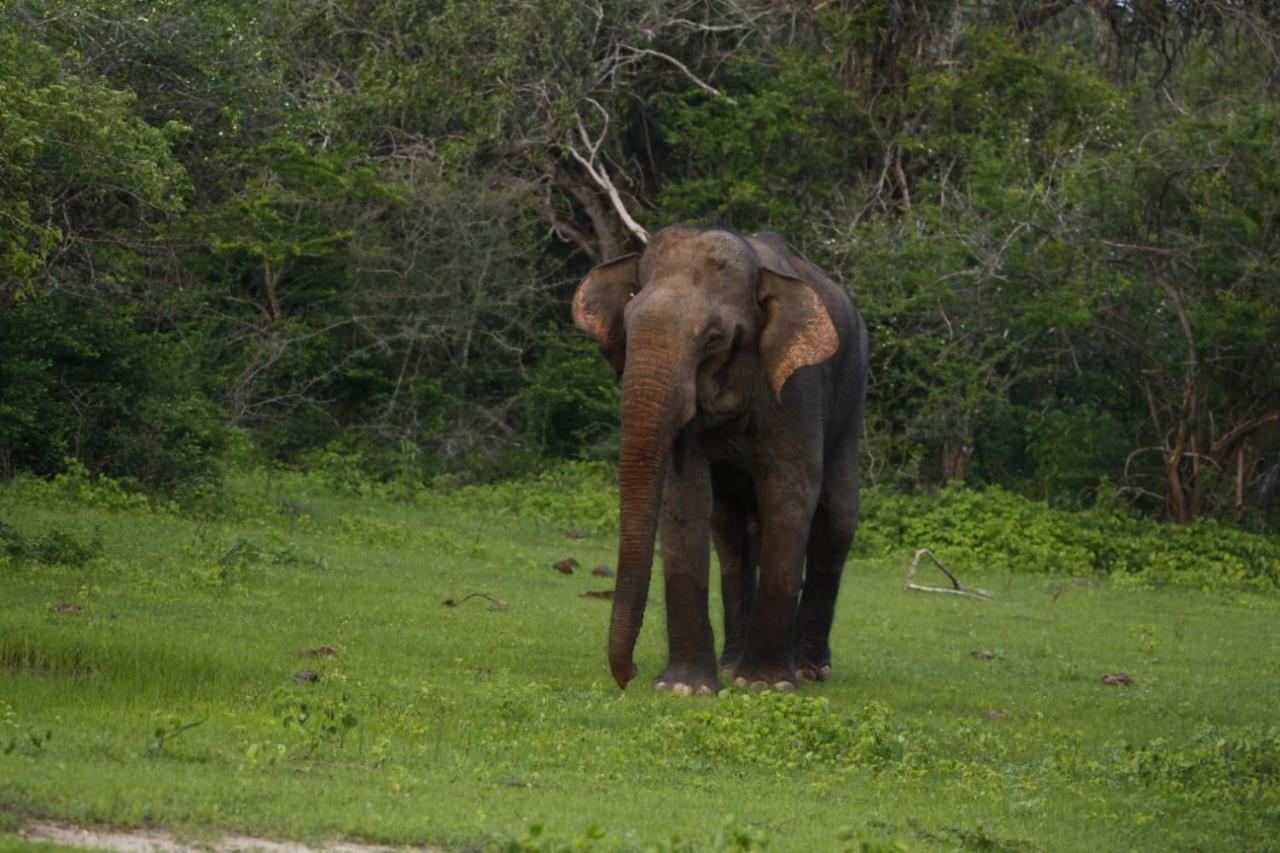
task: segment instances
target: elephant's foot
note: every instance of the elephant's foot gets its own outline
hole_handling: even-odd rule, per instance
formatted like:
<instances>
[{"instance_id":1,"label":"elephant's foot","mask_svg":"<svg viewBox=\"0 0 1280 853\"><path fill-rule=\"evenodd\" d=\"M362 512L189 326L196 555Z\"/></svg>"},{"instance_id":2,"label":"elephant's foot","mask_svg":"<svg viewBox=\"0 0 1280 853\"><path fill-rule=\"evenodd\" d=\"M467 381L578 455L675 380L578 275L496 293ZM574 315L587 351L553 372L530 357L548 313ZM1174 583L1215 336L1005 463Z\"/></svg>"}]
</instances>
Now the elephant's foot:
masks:
<instances>
[{"instance_id":1,"label":"elephant's foot","mask_svg":"<svg viewBox=\"0 0 1280 853\"><path fill-rule=\"evenodd\" d=\"M742 652L741 648L734 648L726 647L719 660L718 666L720 676L729 680L733 680L736 675L736 669L737 663L742 656Z\"/></svg>"},{"instance_id":2,"label":"elephant's foot","mask_svg":"<svg viewBox=\"0 0 1280 853\"><path fill-rule=\"evenodd\" d=\"M714 672L708 673L698 668L687 666L669 665L663 673L654 680L653 685L656 690L669 691L678 695L714 695L718 693L721 686Z\"/></svg>"},{"instance_id":3,"label":"elephant's foot","mask_svg":"<svg viewBox=\"0 0 1280 853\"><path fill-rule=\"evenodd\" d=\"M785 666L751 664L740 661L734 667L734 685L738 687L748 687L753 690L770 690L787 691L794 690L797 685L797 674Z\"/></svg>"},{"instance_id":4,"label":"elephant's foot","mask_svg":"<svg viewBox=\"0 0 1280 853\"><path fill-rule=\"evenodd\" d=\"M796 687L796 683L792 681L784 679L776 681L771 683L765 680L754 680L748 681L745 677L739 676L734 679L734 686L742 688L749 688L754 691L775 690L781 692L793 691Z\"/></svg>"},{"instance_id":5,"label":"elephant's foot","mask_svg":"<svg viewBox=\"0 0 1280 853\"><path fill-rule=\"evenodd\" d=\"M825 643L820 646L802 647L798 650L797 678L802 682L825 681L830 675L832 669L830 648Z\"/></svg>"},{"instance_id":6,"label":"elephant's foot","mask_svg":"<svg viewBox=\"0 0 1280 853\"><path fill-rule=\"evenodd\" d=\"M803 665L797 668L797 677L800 682L805 683L817 681L825 681L830 675L832 667L828 664L822 665Z\"/></svg>"}]
</instances>

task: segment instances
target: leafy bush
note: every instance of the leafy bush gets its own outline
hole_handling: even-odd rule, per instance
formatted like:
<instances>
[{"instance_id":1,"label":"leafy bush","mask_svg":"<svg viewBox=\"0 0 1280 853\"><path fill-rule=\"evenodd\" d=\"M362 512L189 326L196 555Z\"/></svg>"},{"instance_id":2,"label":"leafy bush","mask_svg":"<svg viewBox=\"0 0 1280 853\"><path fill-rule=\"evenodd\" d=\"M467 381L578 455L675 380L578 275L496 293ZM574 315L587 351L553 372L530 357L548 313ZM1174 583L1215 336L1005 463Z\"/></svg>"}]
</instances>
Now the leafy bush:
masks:
<instances>
[{"instance_id":1,"label":"leafy bush","mask_svg":"<svg viewBox=\"0 0 1280 853\"><path fill-rule=\"evenodd\" d=\"M877 703L868 703L852 716L836 712L826 698L781 692L749 693L726 692L712 708L661 719L644 737L652 738L655 751L672 750L681 756L693 756L716 765L760 766L787 770L814 766L859 766L877 768L909 758L907 734L891 721L888 709Z\"/></svg>"},{"instance_id":2,"label":"leafy bush","mask_svg":"<svg viewBox=\"0 0 1280 853\"><path fill-rule=\"evenodd\" d=\"M184 497L219 484L232 435L219 408L201 391L198 370L189 354L176 339L138 327L134 308L115 299L53 293L23 298L6 316L6 334L0 336L0 477L24 470L47 476L64 469L69 458L93 472L129 478L143 490L173 497Z\"/></svg>"},{"instance_id":3,"label":"leafy bush","mask_svg":"<svg viewBox=\"0 0 1280 853\"><path fill-rule=\"evenodd\" d=\"M616 448L619 392L612 370L593 341L584 335L568 337L549 328L543 337L544 352L522 397L523 430L529 443L549 456L560 457L611 455Z\"/></svg>"},{"instance_id":4,"label":"leafy bush","mask_svg":"<svg viewBox=\"0 0 1280 853\"><path fill-rule=\"evenodd\" d=\"M292 731L295 736L294 755L301 758L310 758L323 748L340 750L345 746L348 734L357 726L359 719L351 696L346 693L336 696L304 696L279 688L271 696L273 714L284 729Z\"/></svg>"},{"instance_id":5,"label":"leafy bush","mask_svg":"<svg viewBox=\"0 0 1280 853\"><path fill-rule=\"evenodd\" d=\"M1215 590L1280 588L1280 538L1251 534L1207 519L1184 525L1160 523L1105 503L1092 509L1072 512L1054 509L995 487L980 490L947 488L930 497L895 495L873 491L864 502L863 521L858 540L861 553L884 553L893 549L929 547L944 558L984 569L1071 575L1091 574L1124 576L1147 586L1171 585Z\"/></svg>"},{"instance_id":6,"label":"leafy bush","mask_svg":"<svg viewBox=\"0 0 1280 853\"><path fill-rule=\"evenodd\" d=\"M12 491L14 497L34 504L79 506L118 511L138 510L155 513L174 513L179 508L175 502L147 495L137 490L136 484L124 479L118 479L103 475L95 476L75 458L66 458L62 472L49 479L27 476L16 477L6 488Z\"/></svg>"},{"instance_id":7,"label":"leafy bush","mask_svg":"<svg viewBox=\"0 0 1280 853\"><path fill-rule=\"evenodd\" d=\"M564 462L527 479L502 481L490 484L465 487L450 497L477 512L502 512L554 526L575 528L588 532L597 532L616 528L618 503L617 488L612 467L602 462Z\"/></svg>"},{"instance_id":8,"label":"leafy bush","mask_svg":"<svg viewBox=\"0 0 1280 853\"><path fill-rule=\"evenodd\" d=\"M1124 459L1128 450L1122 425L1109 413L1091 404L1076 405L1066 401L1024 426L1027 453L1034 466L1034 480L1038 494L1055 506L1069 508L1087 505L1099 486L1098 472L1123 470Z\"/></svg>"},{"instance_id":9,"label":"leafy bush","mask_svg":"<svg viewBox=\"0 0 1280 853\"><path fill-rule=\"evenodd\" d=\"M0 700L0 754L7 755L18 753L33 756L42 754L45 747L52 738L52 730L46 727L39 727L23 724L13 707L7 702Z\"/></svg>"},{"instance_id":10,"label":"leafy bush","mask_svg":"<svg viewBox=\"0 0 1280 853\"><path fill-rule=\"evenodd\" d=\"M88 542L83 542L65 531L51 530L36 536L31 536L0 519L0 557L41 563L77 566L101 556L103 552L102 543L96 536Z\"/></svg>"},{"instance_id":11,"label":"leafy bush","mask_svg":"<svg viewBox=\"0 0 1280 853\"><path fill-rule=\"evenodd\" d=\"M1252 728L1223 731L1213 725L1205 724L1198 728L1189 743L1179 748L1160 737L1140 747L1127 746L1118 758L1123 774L1150 787L1166 788L1206 802L1225 801L1255 802L1269 799L1273 805L1280 806L1280 728Z\"/></svg>"}]
</instances>

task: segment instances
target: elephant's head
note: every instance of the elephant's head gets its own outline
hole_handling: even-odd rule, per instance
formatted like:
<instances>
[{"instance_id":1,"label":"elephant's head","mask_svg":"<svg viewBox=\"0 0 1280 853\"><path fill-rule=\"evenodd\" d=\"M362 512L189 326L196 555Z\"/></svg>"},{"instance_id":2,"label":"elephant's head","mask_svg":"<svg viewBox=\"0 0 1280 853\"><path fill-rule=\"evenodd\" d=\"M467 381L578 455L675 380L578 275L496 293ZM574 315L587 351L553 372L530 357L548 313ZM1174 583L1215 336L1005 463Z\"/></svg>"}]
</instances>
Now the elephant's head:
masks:
<instances>
[{"instance_id":1,"label":"elephant's head","mask_svg":"<svg viewBox=\"0 0 1280 853\"><path fill-rule=\"evenodd\" d=\"M664 480L677 435L698 416L700 423L724 421L743 412L757 395L778 396L795 369L828 359L839 346L836 332L818 291L788 262L785 244L777 237L743 238L727 230L672 226L655 235L642 255L630 255L598 266L581 283L572 303L575 324L595 337L621 377L620 542L609 642L609 662L614 679L623 687L637 674L632 656L645 609Z\"/></svg>"}]
</instances>

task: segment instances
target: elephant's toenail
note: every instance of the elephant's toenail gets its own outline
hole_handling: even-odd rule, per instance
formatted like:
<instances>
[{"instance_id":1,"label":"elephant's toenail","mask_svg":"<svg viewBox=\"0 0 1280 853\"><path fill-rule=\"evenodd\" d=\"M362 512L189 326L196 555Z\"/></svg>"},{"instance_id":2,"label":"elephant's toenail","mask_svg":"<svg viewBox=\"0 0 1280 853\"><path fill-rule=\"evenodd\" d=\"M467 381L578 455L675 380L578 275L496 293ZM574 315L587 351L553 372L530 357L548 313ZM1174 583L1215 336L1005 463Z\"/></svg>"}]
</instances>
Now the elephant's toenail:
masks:
<instances>
[{"instance_id":1,"label":"elephant's toenail","mask_svg":"<svg viewBox=\"0 0 1280 853\"><path fill-rule=\"evenodd\" d=\"M686 696L692 695L693 689L690 685L683 683L676 683L671 689L674 694Z\"/></svg>"},{"instance_id":2,"label":"elephant's toenail","mask_svg":"<svg viewBox=\"0 0 1280 853\"><path fill-rule=\"evenodd\" d=\"M737 687L747 687L748 683L746 677L739 676L734 679L734 685Z\"/></svg>"},{"instance_id":3,"label":"elephant's toenail","mask_svg":"<svg viewBox=\"0 0 1280 853\"><path fill-rule=\"evenodd\" d=\"M703 684L697 687L696 691L697 695L712 695L716 693L716 691L711 685Z\"/></svg>"},{"instance_id":4,"label":"elephant's toenail","mask_svg":"<svg viewBox=\"0 0 1280 853\"><path fill-rule=\"evenodd\" d=\"M812 669L806 668L802 668L797 671L797 677L800 682L807 683L814 681L817 677Z\"/></svg>"},{"instance_id":5,"label":"elephant's toenail","mask_svg":"<svg viewBox=\"0 0 1280 853\"><path fill-rule=\"evenodd\" d=\"M795 685L791 682L783 680L775 682L773 686L777 691L791 691L795 689Z\"/></svg>"},{"instance_id":6,"label":"elephant's toenail","mask_svg":"<svg viewBox=\"0 0 1280 853\"><path fill-rule=\"evenodd\" d=\"M656 681L653 686L657 690L664 691L668 691L672 689L672 687L668 682L662 681Z\"/></svg>"},{"instance_id":7,"label":"elephant's toenail","mask_svg":"<svg viewBox=\"0 0 1280 853\"><path fill-rule=\"evenodd\" d=\"M826 680L831 673L832 669L830 665L824 665L818 669L818 676L819 680Z\"/></svg>"},{"instance_id":8,"label":"elephant's toenail","mask_svg":"<svg viewBox=\"0 0 1280 853\"><path fill-rule=\"evenodd\" d=\"M759 680L751 681L751 690L758 691L767 690L769 686L767 682Z\"/></svg>"}]
</instances>

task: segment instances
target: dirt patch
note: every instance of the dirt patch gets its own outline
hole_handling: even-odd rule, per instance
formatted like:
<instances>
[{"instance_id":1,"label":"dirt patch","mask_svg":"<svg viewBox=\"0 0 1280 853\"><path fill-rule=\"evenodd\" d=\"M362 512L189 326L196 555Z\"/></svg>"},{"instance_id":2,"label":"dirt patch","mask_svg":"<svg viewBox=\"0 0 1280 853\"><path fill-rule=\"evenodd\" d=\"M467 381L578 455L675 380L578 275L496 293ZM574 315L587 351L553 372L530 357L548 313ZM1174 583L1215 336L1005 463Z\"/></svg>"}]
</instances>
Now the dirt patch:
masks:
<instances>
[{"instance_id":1,"label":"dirt patch","mask_svg":"<svg viewBox=\"0 0 1280 853\"><path fill-rule=\"evenodd\" d=\"M388 853L406 850L432 851L436 848L401 848L341 841L328 842L314 847L295 842L277 841L237 834L227 834L217 841L182 841L168 831L155 829L93 829L62 822L46 821L35 821L24 824L19 834L23 839L87 848L120 851L124 853L184 853L191 850L201 850L228 853L235 851L263 851L267 853L311 853L318 850L328 853Z\"/></svg>"}]
</instances>

